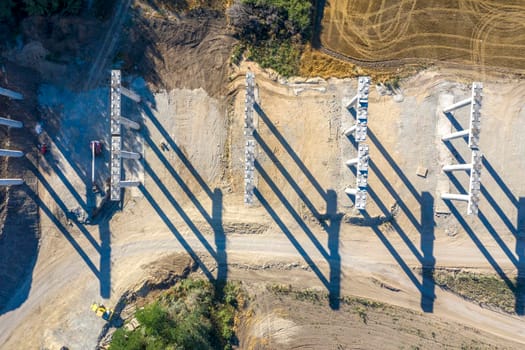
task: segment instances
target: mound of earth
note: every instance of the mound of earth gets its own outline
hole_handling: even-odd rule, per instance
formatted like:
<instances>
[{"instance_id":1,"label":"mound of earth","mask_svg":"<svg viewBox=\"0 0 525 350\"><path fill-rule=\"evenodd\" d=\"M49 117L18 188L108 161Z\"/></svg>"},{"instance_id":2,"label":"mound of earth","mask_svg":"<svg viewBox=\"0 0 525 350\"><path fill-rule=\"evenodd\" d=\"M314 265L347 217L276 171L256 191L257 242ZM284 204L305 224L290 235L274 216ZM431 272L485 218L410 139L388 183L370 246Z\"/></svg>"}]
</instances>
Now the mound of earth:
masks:
<instances>
[{"instance_id":1,"label":"mound of earth","mask_svg":"<svg viewBox=\"0 0 525 350\"><path fill-rule=\"evenodd\" d=\"M116 56L123 61L123 68L143 76L146 80L160 89L171 90L175 88L181 88L194 89L203 88L213 97L226 94L224 88L227 82L229 67L228 63L235 40L230 34L227 28L226 19L222 13L211 10L196 10L174 17L168 17L148 16L146 10L133 12L133 25L126 28L122 36L124 39Z\"/></svg>"}]
</instances>

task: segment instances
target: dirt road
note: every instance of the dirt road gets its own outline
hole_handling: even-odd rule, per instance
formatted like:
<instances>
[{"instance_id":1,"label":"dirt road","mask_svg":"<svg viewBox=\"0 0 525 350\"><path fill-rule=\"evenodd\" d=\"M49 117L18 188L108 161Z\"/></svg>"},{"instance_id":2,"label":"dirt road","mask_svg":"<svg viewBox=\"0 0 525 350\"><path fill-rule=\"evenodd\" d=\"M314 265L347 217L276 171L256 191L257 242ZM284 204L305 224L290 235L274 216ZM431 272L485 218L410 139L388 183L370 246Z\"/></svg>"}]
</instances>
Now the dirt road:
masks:
<instances>
[{"instance_id":1,"label":"dirt road","mask_svg":"<svg viewBox=\"0 0 525 350\"><path fill-rule=\"evenodd\" d=\"M71 349L93 347L103 322L88 309L94 299L113 305L123 293L141 281L150 271L144 268L164 255L187 251L198 260L203 276L291 283L299 287L314 287L335 297L350 294L371 298L425 313L428 318L458 322L491 335L496 345L498 337L525 344L524 318L491 311L442 290L417 272L423 267L453 267L500 273L511 280L521 268L520 241L515 239L525 189L519 177L504 166L514 158L514 169L522 169L525 164L512 154L525 151L517 130L525 117L521 104L525 89L515 82L486 83L483 127L495 131L505 117L505 143L496 147L492 138L482 138L486 172L480 218L465 218L462 204L449 206L450 213L434 217L432 209L440 205L437 176L439 172L436 113L440 96L448 94L458 101L468 93L468 87L453 81L448 73L425 72L405 82L402 99L371 93L369 141L373 163L369 180L371 194L365 217L354 213L351 199L343 194L344 188L355 181L354 175L344 164L354 153L350 140L341 137L341 131L352 119L341 106L355 91L354 80L282 85L262 77L257 80L259 103L262 109L258 114L257 206L247 209L242 202L244 136L242 132L244 102L242 89L228 108L201 90L176 89L151 95L152 107L143 107L144 185L135 193L129 192L124 201L124 210L92 227L66 220L57 198L69 198L65 210L79 197L56 172L44 172L39 182L43 238L27 298L20 294L21 307L0 316L0 343L5 348L69 345ZM426 180L414 174L419 163L430 168ZM454 145L458 157L468 153L459 139ZM469 113L458 112L457 123L465 123ZM468 179L460 174L454 186L464 186ZM35 333L35 341L30 343L20 334ZM169 150L161 150L160 143L165 142ZM498 106L505 106L503 113L496 113ZM69 158L57 158L66 165ZM383 219L394 214L394 221ZM42 318L48 326L41 328Z\"/></svg>"}]
</instances>

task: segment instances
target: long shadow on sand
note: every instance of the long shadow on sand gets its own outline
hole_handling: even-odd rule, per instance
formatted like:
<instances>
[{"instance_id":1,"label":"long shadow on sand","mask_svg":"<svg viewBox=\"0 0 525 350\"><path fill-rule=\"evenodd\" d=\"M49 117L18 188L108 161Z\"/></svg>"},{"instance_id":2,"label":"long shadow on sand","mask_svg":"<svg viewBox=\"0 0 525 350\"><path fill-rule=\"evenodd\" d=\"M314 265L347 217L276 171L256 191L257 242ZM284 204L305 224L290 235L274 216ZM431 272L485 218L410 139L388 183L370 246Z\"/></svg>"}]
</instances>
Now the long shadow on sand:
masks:
<instances>
[{"instance_id":1,"label":"long shadow on sand","mask_svg":"<svg viewBox=\"0 0 525 350\"><path fill-rule=\"evenodd\" d=\"M198 252L199 249L190 245L176 226L174 222L160 206L153 196L144 186L139 187L143 194L172 233L188 253L196 262L208 279L215 282L216 286L221 286L226 281L228 276L226 244L226 239L222 223L223 199L222 191L216 188L212 191L206 182L154 114L148 104L143 104L142 108L145 114L162 136L169 146L169 151L162 151L155 143L147 130L143 132L144 140L174 180L190 202L197 210L200 216L213 231L214 248L196 222L201 220L197 218L193 218L184 210L183 205L176 200L172 189L168 189L156 173L157 169L153 169L150 163L145 160L144 165L145 171L169 202L172 207L208 253L214 259L217 266L216 276L213 276L211 267L207 267ZM208 211L167 158L164 152L173 152L174 152L211 201L211 214Z\"/></svg>"},{"instance_id":2,"label":"long shadow on sand","mask_svg":"<svg viewBox=\"0 0 525 350\"><path fill-rule=\"evenodd\" d=\"M255 160L255 168L261 177L271 190L273 194L286 209L288 213L317 249L329 266L329 277L325 276L309 254L301 245L292 231L264 196L259 188L255 188L255 196L282 231L321 281L329 293L329 306L333 309L338 309L340 302L341 259L339 253L339 236L342 214L337 212L337 193L333 190L324 190L317 180L301 160L299 156L266 114L260 105L256 103L255 110L271 133L294 162L293 164L297 167L308 181L309 186L313 187L326 204L326 212L322 215L304 191L302 186L296 181L281 161L270 148L260 133L255 131L253 135L259 146L312 214L319 222L323 230L327 235L327 250L321 243L315 234L304 221L292 204L281 191L259 161Z\"/></svg>"},{"instance_id":3,"label":"long shadow on sand","mask_svg":"<svg viewBox=\"0 0 525 350\"><path fill-rule=\"evenodd\" d=\"M510 213L502 208L496 197L484 184L482 177L481 188L482 197L490 205L488 209L479 210L478 218L488 232L517 270L517 275L515 281L504 272L500 265L487 250L476 234L474 230L461 215L453 202L447 201L447 205L462 227L497 273L505 282L515 295L515 312L519 315L525 315L525 240L523 223L525 219L525 204L522 198L517 198L497 171L492 165L488 158L483 157L482 162L483 167L482 172L488 172L503 194L512 205L516 213L516 225L509 217ZM497 229L498 223L492 218L496 217L514 237L516 241L515 254L502 237L503 232ZM452 142L445 142L446 146L454 156L458 163L469 163L460 154ZM451 182L460 193L468 193L468 189L463 186L454 173L447 173ZM454 128L458 131L464 130L461 124L452 113L445 113ZM491 216L490 210L497 215ZM469 138L463 138L466 144Z\"/></svg>"}]
</instances>

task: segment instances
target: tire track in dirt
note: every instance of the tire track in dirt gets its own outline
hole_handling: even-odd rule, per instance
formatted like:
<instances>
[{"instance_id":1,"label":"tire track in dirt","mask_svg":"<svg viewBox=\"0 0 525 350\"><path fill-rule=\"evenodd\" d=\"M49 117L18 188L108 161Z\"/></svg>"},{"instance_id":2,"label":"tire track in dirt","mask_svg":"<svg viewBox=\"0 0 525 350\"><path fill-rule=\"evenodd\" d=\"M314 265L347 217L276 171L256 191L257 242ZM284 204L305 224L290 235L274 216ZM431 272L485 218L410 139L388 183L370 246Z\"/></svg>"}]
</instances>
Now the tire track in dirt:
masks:
<instances>
[{"instance_id":1,"label":"tire track in dirt","mask_svg":"<svg viewBox=\"0 0 525 350\"><path fill-rule=\"evenodd\" d=\"M105 36L99 52L88 74L88 76L84 85L84 90L88 90L94 88L99 82L102 73L106 67L108 59L115 47L120 35L120 29L123 24L131 4L133 0L121 0L119 3Z\"/></svg>"},{"instance_id":2,"label":"tire track in dirt","mask_svg":"<svg viewBox=\"0 0 525 350\"><path fill-rule=\"evenodd\" d=\"M403 0L395 6L384 0L367 1L359 0L346 0L329 3L322 22L323 32L319 33L322 51L336 58L351 62L355 64L377 62L383 67L410 62L410 58L420 63L453 60L466 64L479 65L484 71L485 67L501 66L513 70L524 70L525 64L521 53L525 48L525 24L525 3L513 1L445 1L435 5L411 0Z\"/></svg>"}]
</instances>

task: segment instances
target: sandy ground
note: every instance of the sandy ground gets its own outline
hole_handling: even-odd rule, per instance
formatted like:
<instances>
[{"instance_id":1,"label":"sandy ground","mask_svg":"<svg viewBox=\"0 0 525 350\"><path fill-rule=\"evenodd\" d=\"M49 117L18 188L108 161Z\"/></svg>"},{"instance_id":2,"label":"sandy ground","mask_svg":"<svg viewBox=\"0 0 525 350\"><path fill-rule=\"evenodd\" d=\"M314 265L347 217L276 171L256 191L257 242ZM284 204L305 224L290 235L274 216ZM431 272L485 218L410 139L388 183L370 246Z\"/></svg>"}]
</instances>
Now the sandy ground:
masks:
<instances>
[{"instance_id":1,"label":"sandy ground","mask_svg":"<svg viewBox=\"0 0 525 350\"><path fill-rule=\"evenodd\" d=\"M38 96L49 154L38 159L37 189L30 198L39 206L41 240L32 271L0 316L0 349L93 348L105 322L88 309L94 300L113 307L121 295L151 275L158 260L179 253L189 253L196 261L204 278L237 279L257 285L264 283L291 284L298 288L312 288L330 295L318 308L289 301L270 306L262 294L263 311L255 328L247 330L246 340L260 338L277 348L320 348L331 328L353 335L341 325L348 322L354 332L370 332L370 344L381 344L387 331L393 339L392 347L411 345L460 347L480 335L483 344L520 349L525 343L524 301L516 296L516 316L488 310L445 291L417 272L421 268L444 267L467 268L482 272L497 272L513 285L515 276L525 271L523 231L525 218L525 186L520 176L525 168L525 142L520 134L525 118L523 103L525 88L520 80L497 78L485 80L481 143L484 160L482 196L479 217L466 217L466 203L445 203L439 199L442 192L462 193L468 186L468 176L463 171L448 179L440 170L445 163L470 159L467 143L461 138L445 146L440 140L441 134L468 126L468 110L459 110L450 119L439 112L444 105L468 97L470 79L456 70L428 70L402 82L396 96L382 95L373 87L370 96L368 141L371 156L367 212L358 213L343 189L355 183L355 174L344 162L356 156L355 142L341 134L353 121L352 112L343 107L356 92L357 80L299 80L277 83L254 65L245 65L228 77L227 61L233 40L225 29L224 19L200 16L167 20L155 17L126 26L122 42L107 41L92 58L94 63L108 61L111 51L128 52L141 66L130 70L144 74L146 81L126 73L123 83L141 95L144 102L138 105L124 99L123 115L141 124L140 133L124 131L125 149L142 153L141 161L125 161L124 178L141 180L143 186L126 191L121 206L108 206L89 224L83 223L84 215L101 199L91 192L89 141L94 138L104 141L105 152L97 161L96 181L102 189L108 176L108 88L103 85L96 87L105 71L94 70L84 92L73 91L49 83L39 87ZM244 73L249 69L256 72L257 176L256 204L250 208L243 205L244 161ZM391 318L370 311L371 322L363 329L360 319L337 300L344 295L362 296L400 307ZM374 347L341 338L330 345ZM404 319L406 331L395 332L394 318ZM426 179L415 175L418 166L429 168ZM147 8L131 13L134 20L149 13ZM322 312L324 317L315 325L311 317ZM449 334L462 326L464 337ZM438 341L428 339L435 328ZM287 306L291 312L274 311Z\"/></svg>"},{"instance_id":2,"label":"sandy ground","mask_svg":"<svg viewBox=\"0 0 525 350\"><path fill-rule=\"evenodd\" d=\"M525 117L522 104L525 88L516 81L485 82L481 148L486 158L483 180L484 187L480 217L467 217L465 203L446 205L450 213L435 217L432 210L441 204L438 195L440 144L437 139L439 116L436 112L441 96L451 94L456 101L468 95L468 86L455 82L447 72L426 71L402 83L403 98L400 103L371 89L369 143L371 149L370 198L365 216L356 213L343 189L355 181L352 172L343 163L356 153L352 140L340 135L353 116L341 105L355 93L356 80L336 80L314 84L276 84L257 71L257 95L261 110L258 116L257 205L247 208L242 204L243 152L243 101L242 76L232 82L235 99L223 100L209 97L205 91L180 89L146 95L145 86L134 86L149 101L138 108L143 128L137 137L143 145L143 187L126 193L122 211L112 212L94 224L86 226L58 214L81 205L84 188L66 184L77 178L83 181L90 162L52 153L59 163L77 163L78 171L70 165L65 172L43 171L40 183L42 241L27 295L15 295L12 301L22 306L0 316L0 343L3 348L54 348L65 345L72 349L93 348L104 322L88 310L92 300L114 305L122 293L150 273L144 267L165 255L186 251L195 256L206 277L272 281L328 291L332 297L353 294L412 309L424 317L458 323L482 331L487 343L497 344L505 339L509 347L519 348L525 342L524 319L488 310L441 290L413 270L419 267L470 267L485 271L497 270L512 279L523 264L520 240L516 241L525 190L519 175L525 164L518 156L525 151L519 131ZM459 156L469 155L464 139L452 142ZM430 169L427 178L419 178L414 172L419 164ZM284 262L302 267L283 273L276 266ZM468 112L460 111L455 116L459 124L466 126ZM468 177L458 173L456 185L466 187ZM393 207L395 221L383 225L382 217L390 215ZM58 114L66 124L71 117L64 113ZM165 142L170 150L161 150L160 143ZM461 192L451 182L450 191ZM332 310L342 307L331 303ZM22 334L34 334L30 340Z\"/></svg>"}]
</instances>

